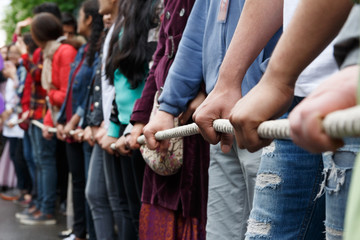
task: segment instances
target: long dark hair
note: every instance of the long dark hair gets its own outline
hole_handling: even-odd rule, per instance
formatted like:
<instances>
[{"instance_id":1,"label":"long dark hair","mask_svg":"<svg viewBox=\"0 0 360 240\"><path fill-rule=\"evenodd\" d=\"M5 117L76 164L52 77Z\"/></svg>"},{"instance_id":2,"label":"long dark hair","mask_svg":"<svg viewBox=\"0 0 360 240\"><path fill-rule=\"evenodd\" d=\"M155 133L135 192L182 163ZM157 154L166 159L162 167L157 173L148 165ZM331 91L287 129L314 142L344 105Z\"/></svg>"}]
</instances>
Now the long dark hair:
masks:
<instances>
[{"instance_id":1,"label":"long dark hair","mask_svg":"<svg viewBox=\"0 0 360 240\"><path fill-rule=\"evenodd\" d=\"M101 44L99 43L104 27L102 17L103 16L98 13L99 9L98 1L96 0L87 0L82 4L82 8L84 12L85 16L85 20L86 19L90 16L92 17L91 30L91 34L88 40L89 42L89 48L87 52L87 61L90 66L93 64L95 57L96 54L100 49Z\"/></svg>"},{"instance_id":2,"label":"long dark hair","mask_svg":"<svg viewBox=\"0 0 360 240\"><path fill-rule=\"evenodd\" d=\"M119 0L119 10L113 34L110 43L109 52L106 67L106 74L112 84L114 80L114 73L117 68L128 80L132 89L136 88L144 80L146 72L145 63L151 60L153 49L148 42L148 33L150 29L156 27L157 23L158 23L156 13L156 0ZM121 39L118 38L121 31L122 33Z\"/></svg>"}]
</instances>

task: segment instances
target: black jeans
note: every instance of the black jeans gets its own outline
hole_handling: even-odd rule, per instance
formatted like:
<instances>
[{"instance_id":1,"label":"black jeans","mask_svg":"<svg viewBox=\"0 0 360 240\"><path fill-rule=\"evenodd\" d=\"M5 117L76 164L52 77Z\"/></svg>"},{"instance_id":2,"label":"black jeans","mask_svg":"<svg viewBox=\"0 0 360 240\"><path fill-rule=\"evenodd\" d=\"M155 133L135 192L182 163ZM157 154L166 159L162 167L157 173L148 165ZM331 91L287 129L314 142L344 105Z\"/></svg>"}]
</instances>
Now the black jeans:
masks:
<instances>
[{"instance_id":1,"label":"black jeans","mask_svg":"<svg viewBox=\"0 0 360 240\"><path fill-rule=\"evenodd\" d=\"M85 168L84 155L83 151L82 144L78 143L66 143L66 150L69 168L72 175L72 180L73 188L72 192L73 196L74 219L73 230L76 237L81 238L86 238L86 222L85 199Z\"/></svg>"},{"instance_id":2,"label":"black jeans","mask_svg":"<svg viewBox=\"0 0 360 240\"><path fill-rule=\"evenodd\" d=\"M118 228L118 240L137 240L136 228L133 226L129 208L130 202L129 204L125 189L125 183L123 179L121 166L119 158L104 152L104 172L109 201L114 217L115 222Z\"/></svg>"},{"instance_id":3,"label":"black jeans","mask_svg":"<svg viewBox=\"0 0 360 240\"><path fill-rule=\"evenodd\" d=\"M67 197L68 181L69 170L67 157L66 146L67 143L63 142L64 141L57 140L56 149L56 159L57 179L58 179L57 184L57 190L60 197L60 203L66 202Z\"/></svg>"},{"instance_id":4,"label":"black jeans","mask_svg":"<svg viewBox=\"0 0 360 240\"><path fill-rule=\"evenodd\" d=\"M22 139L18 138L8 138L9 144L10 157L13 162L17 178L17 188L21 190L25 190L29 193L31 192L32 184L32 180L29 171L23 152Z\"/></svg>"},{"instance_id":5,"label":"black jeans","mask_svg":"<svg viewBox=\"0 0 360 240\"><path fill-rule=\"evenodd\" d=\"M120 161L122 177L123 185L126 195L129 206L129 209L132 221L137 234L138 236L139 226L139 216L141 205L141 201L142 185L145 166L145 163L143 159L139 150L135 150L137 151L132 151L132 156L120 156ZM122 125L121 130L121 135L126 126Z\"/></svg>"},{"instance_id":6,"label":"black jeans","mask_svg":"<svg viewBox=\"0 0 360 240\"><path fill-rule=\"evenodd\" d=\"M142 158L140 151L132 151L132 157L125 156L121 156L119 160L121 165L122 181L123 179L124 188L129 206L129 210L134 227L138 235L139 225L139 215L141 206L141 202L142 184L144 172L145 164L144 160Z\"/></svg>"}]
</instances>

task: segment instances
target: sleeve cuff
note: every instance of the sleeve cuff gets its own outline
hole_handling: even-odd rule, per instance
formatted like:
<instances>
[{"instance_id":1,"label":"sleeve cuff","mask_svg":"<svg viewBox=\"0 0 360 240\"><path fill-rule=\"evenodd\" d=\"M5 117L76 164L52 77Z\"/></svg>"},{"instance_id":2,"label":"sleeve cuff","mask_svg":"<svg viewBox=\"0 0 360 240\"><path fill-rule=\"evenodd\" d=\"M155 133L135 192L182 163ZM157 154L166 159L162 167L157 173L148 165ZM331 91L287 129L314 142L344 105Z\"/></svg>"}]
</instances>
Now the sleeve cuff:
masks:
<instances>
[{"instance_id":1,"label":"sleeve cuff","mask_svg":"<svg viewBox=\"0 0 360 240\"><path fill-rule=\"evenodd\" d=\"M84 114L85 112L83 108L79 106L76 110L76 114L82 118L83 116L84 118Z\"/></svg>"},{"instance_id":2,"label":"sleeve cuff","mask_svg":"<svg viewBox=\"0 0 360 240\"><path fill-rule=\"evenodd\" d=\"M125 136L131 133L131 131L133 127L133 126L131 123L127 125L123 133L123 136Z\"/></svg>"},{"instance_id":3,"label":"sleeve cuff","mask_svg":"<svg viewBox=\"0 0 360 240\"><path fill-rule=\"evenodd\" d=\"M181 109L178 108L171 105L167 104L163 102L163 103L160 104L160 106L159 110L169 113L174 116L176 117L182 112Z\"/></svg>"},{"instance_id":4,"label":"sleeve cuff","mask_svg":"<svg viewBox=\"0 0 360 240\"><path fill-rule=\"evenodd\" d=\"M111 137L118 138L120 137L120 125L119 125L115 123L110 121L109 127L108 128L107 135Z\"/></svg>"}]
</instances>

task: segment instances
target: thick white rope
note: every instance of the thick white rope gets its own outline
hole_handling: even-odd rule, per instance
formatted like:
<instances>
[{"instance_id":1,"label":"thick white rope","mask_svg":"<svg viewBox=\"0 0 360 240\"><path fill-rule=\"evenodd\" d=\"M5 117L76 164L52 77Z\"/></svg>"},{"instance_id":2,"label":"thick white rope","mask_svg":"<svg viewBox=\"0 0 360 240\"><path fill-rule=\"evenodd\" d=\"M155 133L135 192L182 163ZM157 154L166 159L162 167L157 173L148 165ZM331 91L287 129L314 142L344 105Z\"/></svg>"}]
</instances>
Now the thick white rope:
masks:
<instances>
[{"instance_id":1,"label":"thick white rope","mask_svg":"<svg viewBox=\"0 0 360 240\"><path fill-rule=\"evenodd\" d=\"M360 105L347 109L334 112L327 115L323 121L323 129L331 138L339 138L360 136ZM266 121L260 124L257 130L260 137L268 139L290 139L290 130L289 121L286 119L276 120ZM158 140L163 140L178 137L182 137L194 135L199 133L199 127L194 123L186 125L162 131L157 132L154 137ZM223 119L214 120L214 128L217 132L233 134L234 130L229 120ZM40 122L32 119L32 123L42 129L45 126ZM137 140L139 144L145 144L145 138L142 134ZM56 128L49 128L49 132L56 133ZM112 149L115 149L115 144L110 145ZM75 132L71 130L70 134L74 134Z\"/></svg>"},{"instance_id":2,"label":"thick white rope","mask_svg":"<svg viewBox=\"0 0 360 240\"><path fill-rule=\"evenodd\" d=\"M12 125L12 126L20 124L24 122L24 120L22 119L18 119L15 121L10 121L5 124L9 127Z\"/></svg>"},{"instance_id":3,"label":"thick white rope","mask_svg":"<svg viewBox=\"0 0 360 240\"><path fill-rule=\"evenodd\" d=\"M165 131L160 131L155 134L155 138L160 141L163 140L173 138L189 136L194 135L199 133L199 129L197 125L194 123L186 125L185 125L170 129L164 130ZM140 135L142 136L138 137L137 142L142 145L143 144L145 144L145 137L144 135Z\"/></svg>"},{"instance_id":4,"label":"thick white rope","mask_svg":"<svg viewBox=\"0 0 360 240\"><path fill-rule=\"evenodd\" d=\"M43 129L45 125L37 120L33 120L30 122L41 129ZM53 127L49 127L48 130L51 133L56 133L57 131L57 129ZM69 134L72 136L75 135L75 130L70 130ZM78 132L78 136L81 137L84 135L81 131L79 134ZM15 124L18 124L24 122L22 121L17 123Z\"/></svg>"},{"instance_id":5,"label":"thick white rope","mask_svg":"<svg viewBox=\"0 0 360 240\"><path fill-rule=\"evenodd\" d=\"M331 138L339 138L360 136L360 106L350 108L334 112L327 115L323 121L323 129ZM290 139L290 127L288 119L281 119L279 120L274 120L266 121L260 124L257 130L258 133L261 138L272 139ZM162 140L177 137L181 137L193 135L199 133L199 129L195 123L179 127L158 132L154 135L157 140ZM234 134L234 129L228 119L219 119L214 121L213 126L217 132ZM139 144L144 144L145 140L144 136L140 136L137 140Z\"/></svg>"},{"instance_id":6,"label":"thick white rope","mask_svg":"<svg viewBox=\"0 0 360 240\"><path fill-rule=\"evenodd\" d=\"M46 126L45 125L37 120L33 120L30 122L41 129L42 129ZM48 130L49 133L56 133L57 131L57 129L53 127L49 127Z\"/></svg>"}]
</instances>

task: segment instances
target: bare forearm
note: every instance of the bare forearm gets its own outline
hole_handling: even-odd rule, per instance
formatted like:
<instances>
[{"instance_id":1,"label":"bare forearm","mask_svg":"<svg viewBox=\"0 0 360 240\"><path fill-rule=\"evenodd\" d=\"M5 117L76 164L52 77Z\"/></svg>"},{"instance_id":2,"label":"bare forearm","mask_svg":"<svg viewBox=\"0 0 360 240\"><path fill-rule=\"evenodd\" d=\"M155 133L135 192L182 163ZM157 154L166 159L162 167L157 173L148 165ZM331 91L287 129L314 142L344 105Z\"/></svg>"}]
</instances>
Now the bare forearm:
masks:
<instances>
[{"instance_id":1,"label":"bare forearm","mask_svg":"<svg viewBox=\"0 0 360 240\"><path fill-rule=\"evenodd\" d=\"M314 1L310 0L301 0L293 17L274 51L266 73L273 77L264 78L271 81L277 81L277 84L282 84L293 88L297 79L300 74L327 46L336 36L347 18L353 4L348 0L335 1L321 0Z\"/></svg>"},{"instance_id":2,"label":"bare forearm","mask_svg":"<svg viewBox=\"0 0 360 240\"><path fill-rule=\"evenodd\" d=\"M80 121L81 117L79 115L75 114L74 114L70 120L71 125L75 127L77 126Z\"/></svg>"},{"instance_id":3,"label":"bare forearm","mask_svg":"<svg viewBox=\"0 0 360 240\"><path fill-rule=\"evenodd\" d=\"M283 12L283 0L274 0L270 1L258 0L247 0L245 4L231 43L221 66L218 85L221 86L241 87L242 80L247 70L274 34L278 31L282 24Z\"/></svg>"}]
</instances>

